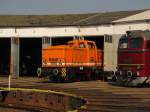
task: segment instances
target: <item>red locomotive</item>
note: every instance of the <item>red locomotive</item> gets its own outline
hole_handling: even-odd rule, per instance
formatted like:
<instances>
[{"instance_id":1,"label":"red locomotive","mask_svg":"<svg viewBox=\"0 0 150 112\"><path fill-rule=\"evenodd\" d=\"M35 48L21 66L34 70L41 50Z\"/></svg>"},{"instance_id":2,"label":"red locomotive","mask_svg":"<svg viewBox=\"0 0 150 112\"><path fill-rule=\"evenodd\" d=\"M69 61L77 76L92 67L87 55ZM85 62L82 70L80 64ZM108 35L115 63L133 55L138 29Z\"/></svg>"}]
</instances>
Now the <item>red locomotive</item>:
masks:
<instances>
[{"instance_id":1,"label":"red locomotive","mask_svg":"<svg viewBox=\"0 0 150 112\"><path fill-rule=\"evenodd\" d=\"M117 66L118 71L116 73L116 79L117 83L118 83L125 86L139 86L147 84L145 85L150 85L150 31L146 30L147 31L129 31L128 30L127 35L122 36L120 39L118 49L118 68Z\"/></svg>"}]
</instances>

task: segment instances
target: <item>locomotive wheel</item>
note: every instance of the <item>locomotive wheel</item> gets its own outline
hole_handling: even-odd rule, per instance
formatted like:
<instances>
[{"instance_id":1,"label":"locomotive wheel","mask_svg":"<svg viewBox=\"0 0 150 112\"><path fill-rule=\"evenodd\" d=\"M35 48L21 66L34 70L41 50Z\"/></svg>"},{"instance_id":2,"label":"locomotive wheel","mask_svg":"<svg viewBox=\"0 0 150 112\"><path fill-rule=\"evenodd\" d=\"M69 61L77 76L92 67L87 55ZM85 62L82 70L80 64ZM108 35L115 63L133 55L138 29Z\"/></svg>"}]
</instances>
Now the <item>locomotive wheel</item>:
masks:
<instances>
[{"instance_id":1,"label":"locomotive wheel","mask_svg":"<svg viewBox=\"0 0 150 112\"><path fill-rule=\"evenodd\" d=\"M90 81L91 79L91 74L89 73L87 73L86 78L87 81Z\"/></svg>"},{"instance_id":2,"label":"locomotive wheel","mask_svg":"<svg viewBox=\"0 0 150 112\"><path fill-rule=\"evenodd\" d=\"M59 74L59 70L57 69L53 69L52 74L54 75L58 75Z\"/></svg>"},{"instance_id":3,"label":"locomotive wheel","mask_svg":"<svg viewBox=\"0 0 150 112\"><path fill-rule=\"evenodd\" d=\"M74 70L70 69L69 71L68 69L69 81L72 82L76 81L76 74Z\"/></svg>"},{"instance_id":4,"label":"locomotive wheel","mask_svg":"<svg viewBox=\"0 0 150 112\"><path fill-rule=\"evenodd\" d=\"M54 82L54 77L52 76L47 77L49 78L49 82Z\"/></svg>"},{"instance_id":5,"label":"locomotive wheel","mask_svg":"<svg viewBox=\"0 0 150 112\"><path fill-rule=\"evenodd\" d=\"M117 85L122 86L127 86L127 81L129 80L125 77L121 76L117 76L117 81L116 79Z\"/></svg>"},{"instance_id":6,"label":"locomotive wheel","mask_svg":"<svg viewBox=\"0 0 150 112\"><path fill-rule=\"evenodd\" d=\"M68 83L73 81L73 79L72 75L68 72L66 75L66 77L63 77L63 82L64 82Z\"/></svg>"},{"instance_id":7,"label":"locomotive wheel","mask_svg":"<svg viewBox=\"0 0 150 112\"><path fill-rule=\"evenodd\" d=\"M67 76L63 79L63 83L64 82L68 83L70 81L68 76Z\"/></svg>"}]
</instances>

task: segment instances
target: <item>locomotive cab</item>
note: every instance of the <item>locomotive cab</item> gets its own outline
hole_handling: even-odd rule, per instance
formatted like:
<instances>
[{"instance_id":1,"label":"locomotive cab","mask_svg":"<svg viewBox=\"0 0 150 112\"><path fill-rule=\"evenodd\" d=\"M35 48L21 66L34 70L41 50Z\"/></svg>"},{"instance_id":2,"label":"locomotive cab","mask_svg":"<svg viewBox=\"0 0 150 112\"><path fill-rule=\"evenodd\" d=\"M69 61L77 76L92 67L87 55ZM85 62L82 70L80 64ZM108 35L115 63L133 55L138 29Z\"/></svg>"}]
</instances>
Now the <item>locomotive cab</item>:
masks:
<instances>
[{"instance_id":1,"label":"locomotive cab","mask_svg":"<svg viewBox=\"0 0 150 112\"><path fill-rule=\"evenodd\" d=\"M136 86L146 84L150 84L150 78L149 80L150 74L150 56L149 58L150 52L150 31L131 31L128 35L121 37L119 42L118 49L118 65L117 69L118 69L116 73L117 83L122 84L120 85L131 86Z\"/></svg>"}]
</instances>

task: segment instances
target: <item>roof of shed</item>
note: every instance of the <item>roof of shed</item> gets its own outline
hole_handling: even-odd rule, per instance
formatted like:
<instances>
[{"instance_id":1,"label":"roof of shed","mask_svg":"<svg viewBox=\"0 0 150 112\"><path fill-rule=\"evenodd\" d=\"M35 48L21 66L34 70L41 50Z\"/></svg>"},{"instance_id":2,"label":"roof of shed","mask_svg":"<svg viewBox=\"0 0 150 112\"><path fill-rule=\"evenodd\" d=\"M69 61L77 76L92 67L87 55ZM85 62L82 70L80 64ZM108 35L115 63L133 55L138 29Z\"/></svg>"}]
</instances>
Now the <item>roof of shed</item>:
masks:
<instances>
[{"instance_id":1,"label":"roof of shed","mask_svg":"<svg viewBox=\"0 0 150 112\"><path fill-rule=\"evenodd\" d=\"M146 10L148 11L144 11L144 12L133 15L126 17L112 22L118 23L121 22L128 22L137 21L146 20L150 20L150 10Z\"/></svg>"},{"instance_id":2,"label":"roof of shed","mask_svg":"<svg viewBox=\"0 0 150 112\"><path fill-rule=\"evenodd\" d=\"M74 14L56 15L0 15L0 27L44 27L49 26L47 27L54 26L82 26L95 25L108 24L112 23L112 21L127 17L133 15L146 11L147 10L137 10L133 11L124 11L110 12L100 13L82 14Z\"/></svg>"}]
</instances>

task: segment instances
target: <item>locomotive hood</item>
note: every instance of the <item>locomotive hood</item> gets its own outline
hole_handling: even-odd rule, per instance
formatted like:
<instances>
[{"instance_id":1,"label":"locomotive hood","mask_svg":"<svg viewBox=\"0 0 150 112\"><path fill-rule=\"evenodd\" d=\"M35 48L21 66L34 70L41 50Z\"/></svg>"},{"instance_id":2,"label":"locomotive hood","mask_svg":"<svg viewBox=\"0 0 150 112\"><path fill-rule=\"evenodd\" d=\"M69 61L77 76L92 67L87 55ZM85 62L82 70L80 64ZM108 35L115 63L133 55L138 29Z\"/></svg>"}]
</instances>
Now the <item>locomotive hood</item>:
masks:
<instances>
[{"instance_id":1,"label":"locomotive hood","mask_svg":"<svg viewBox=\"0 0 150 112\"><path fill-rule=\"evenodd\" d=\"M42 49L54 49L52 48L56 49L54 48L60 48L64 49L65 48L69 48L69 46L67 45L59 45L55 46L49 46L45 48Z\"/></svg>"}]
</instances>

